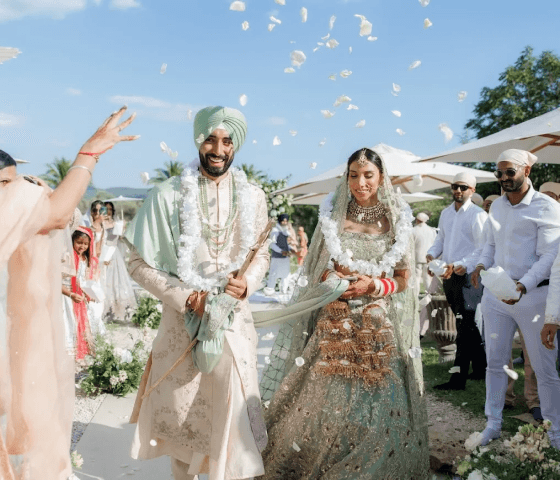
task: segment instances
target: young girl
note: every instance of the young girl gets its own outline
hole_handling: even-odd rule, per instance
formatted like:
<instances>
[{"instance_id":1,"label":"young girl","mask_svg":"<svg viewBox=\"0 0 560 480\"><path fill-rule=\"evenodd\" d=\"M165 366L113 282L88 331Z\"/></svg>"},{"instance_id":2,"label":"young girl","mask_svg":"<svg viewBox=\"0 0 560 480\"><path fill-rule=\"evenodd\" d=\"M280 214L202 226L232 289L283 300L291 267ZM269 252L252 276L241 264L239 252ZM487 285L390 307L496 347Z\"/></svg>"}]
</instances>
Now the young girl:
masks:
<instances>
[{"instance_id":1,"label":"young girl","mask_svg":"<svg viewBox=\"0 0 560 480\"><path fill-rule=\"evenodd\" d=\"M97 270L98 262L95 253L93 238L93 232L88 227L78 227L76 231L72 234L72 240L74 252L74 258L77 275L71 279L71 289L63 285L63 292L73 303L73 310L76 321L76 359L81 360L88 354L94 354L94 338L91 329L88 312L88 303L92 300L81 290L81 284L89 279L94 279Z\"/></svg>"}]
</instances>

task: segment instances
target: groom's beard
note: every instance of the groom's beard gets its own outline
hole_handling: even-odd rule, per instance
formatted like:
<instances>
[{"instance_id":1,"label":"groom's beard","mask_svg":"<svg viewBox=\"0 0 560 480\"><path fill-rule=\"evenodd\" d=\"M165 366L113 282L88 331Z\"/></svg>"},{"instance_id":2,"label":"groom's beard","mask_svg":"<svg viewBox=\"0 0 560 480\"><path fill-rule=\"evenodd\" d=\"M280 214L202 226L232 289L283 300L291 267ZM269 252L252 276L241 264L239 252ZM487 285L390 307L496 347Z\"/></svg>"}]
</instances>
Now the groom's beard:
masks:
<instances>
[{"instance_id":1,"label":"groom's beard","mask_svg":"<svg viewBox=\"0 0 560 480\"><path fill-rule=\"evenodd\" d=\"M230 155L222 155L220 156L209 153L205 155L199 152L199 157L201 165L205 172L212 177L219 177L223 175L227 172L231 165L234 159L234 154ZM225 161L222 167L216 167L210 166L209 159L220 159Z\"/></svg>"}]
</instances>

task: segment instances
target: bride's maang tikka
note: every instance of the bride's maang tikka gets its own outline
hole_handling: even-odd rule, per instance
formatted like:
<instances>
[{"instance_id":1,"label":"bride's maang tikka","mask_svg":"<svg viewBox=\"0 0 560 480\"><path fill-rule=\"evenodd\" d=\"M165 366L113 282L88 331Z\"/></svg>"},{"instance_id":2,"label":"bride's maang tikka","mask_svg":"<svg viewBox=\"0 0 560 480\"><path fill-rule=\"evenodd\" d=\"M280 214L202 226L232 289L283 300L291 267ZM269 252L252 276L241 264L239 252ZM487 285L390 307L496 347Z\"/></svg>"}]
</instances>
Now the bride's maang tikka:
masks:
<instances>
[{"instance_id":1,"label":"bride's maang tikka","mask_svg":"<svg viewBox=\"0 0 560 480\"><path fill-rule=\"evenodd\" d=\"M358 165L361 167L363 167L367 165L369 161L365 153L365 149L362 149L362 150L358 159L357 160Z\"/></svg>"}]
</instances>

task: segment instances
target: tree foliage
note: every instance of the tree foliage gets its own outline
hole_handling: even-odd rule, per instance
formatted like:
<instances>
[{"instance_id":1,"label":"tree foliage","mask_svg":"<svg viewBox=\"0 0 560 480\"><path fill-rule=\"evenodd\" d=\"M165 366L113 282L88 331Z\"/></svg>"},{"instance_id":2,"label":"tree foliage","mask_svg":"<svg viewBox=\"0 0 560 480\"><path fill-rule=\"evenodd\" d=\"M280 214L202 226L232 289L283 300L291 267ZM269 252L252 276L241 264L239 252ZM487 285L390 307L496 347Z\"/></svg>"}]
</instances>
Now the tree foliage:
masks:
<instances>
[{"instance_id":1,"label":"tree foliage","mask_svg":"<svg viewBox=\"0 0 560 480\"><path fill-rule=\"evenodd\" d=\"M54 162L47 164L48 169L46 173L40 176L50 187L54 189L60 184L67 174L72 164L73 163L63 157L61 158L55 158Z\"/></svg>"},{"instance_id":2,"label":"tree foliage","mask_svg":"<svg viewBox=\"0 0 560 480\"><path fill-rule=\"evenodd\" d=\"M164 168L159 168L155 169L156 176L150 179L149 183L157 184L167 180L175 176L180 176L183 172L185 167L183 163L179 161L170 160L170 161L164 163Z\"/></svg>"},{"instance_id":3,"label":"tree foliage","mask_svg":"<svg viewBox=\"0 0 560 480\"><path fill-rule=\"evenodd\" d=\"M560 106L560 57L551 51L544 51L537 58L533 53L533 49L528 45L523 51L513 66L508 66L499 77L499 85L493 88L484 87L481 92L481 99L475 106L473 112L475 116L466 123L465 127L468 132L474 132L475 138L479 139L544 114ZM560 165L549 165L536 163L533 167L531 173L531 179L536 189L545 181L558 181L560 177ZM492 164L478 164L483 170L492 170L496 167ZM484 186L479 190L488 190L496 186L492 183Z\"/></svg>"}]
</instances>

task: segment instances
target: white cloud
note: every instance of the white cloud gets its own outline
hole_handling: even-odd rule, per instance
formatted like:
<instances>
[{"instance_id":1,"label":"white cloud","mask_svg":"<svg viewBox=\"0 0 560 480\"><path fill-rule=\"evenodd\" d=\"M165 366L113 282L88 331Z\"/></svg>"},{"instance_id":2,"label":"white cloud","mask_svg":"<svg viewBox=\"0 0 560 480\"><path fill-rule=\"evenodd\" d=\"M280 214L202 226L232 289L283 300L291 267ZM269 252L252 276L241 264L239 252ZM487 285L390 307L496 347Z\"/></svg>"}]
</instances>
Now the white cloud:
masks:
<instances>
[{"instance_id":1,"label":"white cloud","mask_svg":"<svg viewBox=\"0 0 560 480\"><path fill-rule=\"evenodd\" d=\"M266 121L267 124L276 126L285 125L286 123L286 119L282 117L276 117L272 116L274 117L269 117Z\"/></svg>"},{"instance_id":2,"label":"white cloud","mask_svg":"<svg viewBox=\"0 0 560 480\"><path fill-rule=\"evenodd\" d=\"M192 121L193 116L200 107L187 104L174 104L170 102L146 96L122 96L118 95L110 97L110 102L120 106L124 105L145 107L147 109L137 111L138 116L144 116L161 121L183 122Z\"/></svg>"},{"instance_id":3,"label":"white cloud","mask_svg":"<svg viewBox=\"0 0 560 480\"><path fill-rule=\"evenodd\" d=\"M85 9L89 0L43 0L39 1L35 0L3 0L0 4L0 22L12 20L34 15L43 15L58 19L64 18L67 14Z\"/></svg>"},{"instance_id":4,"label":"white cloud","mask_svg":"<svg viewBox=\"0 0 560 480\"><path fill-rule=\"evenodd\" d=\"M0 112L0 127L10 127L17 126L23 123L23 118L19 116L14 115Z\"/></svg>"},{"instance_id":5,"label":"white cloud","mask_svg":"<svg viewBox=\"0 0 560 480\"><path fill-rule=\"evenodd\" d=\"M72 88L67 88L66 91L67 94L73 96L78 96L82 94L82 91L78 89Z\"/></svg>"},{"instance_id":6,"label":"white cloud","mask_svg":"<svg viewBox=\"0 0 560 480\"><path fill-rule=\"evenodd\" d=\"M136 0L111 0L110 4L110 8L113 9L118 9L123 10L131 8L140 7L140 3Z\"/></svg>"}]
</instances>

